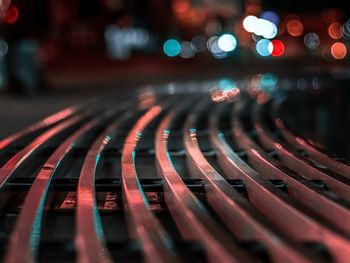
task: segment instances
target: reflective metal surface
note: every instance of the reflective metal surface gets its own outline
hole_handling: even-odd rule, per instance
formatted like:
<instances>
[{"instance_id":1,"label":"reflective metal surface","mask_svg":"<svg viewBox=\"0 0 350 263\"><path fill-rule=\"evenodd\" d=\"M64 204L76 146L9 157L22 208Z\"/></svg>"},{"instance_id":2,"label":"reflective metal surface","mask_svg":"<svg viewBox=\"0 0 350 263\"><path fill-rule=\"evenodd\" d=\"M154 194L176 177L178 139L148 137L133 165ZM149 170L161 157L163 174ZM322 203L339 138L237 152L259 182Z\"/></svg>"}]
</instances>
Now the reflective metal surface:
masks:
<instances>
[{"instance_id":1,"label":"reflective metal surface","mask_svg":"<svg viewBox=\"0 0 350 263\"><path fill-rule=\"evenodd\" d=\"M303 138L304 131L296 135L292 120L287 114L293 95L287 96L285 90L273 91L256 86L253 78L222 87L222 81L180 83L142 89L133 96L97 99L91 102L64 110L0 142L0 206L0 256L6 262L143 262L347 262L350 257L350 187L348 163L327 153L327 147L319 147L321 143L312 144L309 137Z\"/></svg>"}]
</instances>

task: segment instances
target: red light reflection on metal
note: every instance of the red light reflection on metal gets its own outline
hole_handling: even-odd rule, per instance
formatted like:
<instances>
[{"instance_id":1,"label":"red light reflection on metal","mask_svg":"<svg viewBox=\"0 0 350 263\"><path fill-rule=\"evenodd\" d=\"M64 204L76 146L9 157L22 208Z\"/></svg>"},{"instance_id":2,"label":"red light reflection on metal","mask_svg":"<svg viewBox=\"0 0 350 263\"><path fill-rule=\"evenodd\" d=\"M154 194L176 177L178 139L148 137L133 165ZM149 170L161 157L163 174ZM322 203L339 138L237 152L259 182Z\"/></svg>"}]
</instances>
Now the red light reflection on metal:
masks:
<instances>
[{"instance_id":1,"label":"red light reflection on metal","mask_svg":"<svg viewBox=\"0 0 350 263\"><path fill-rule=\"evenodd\" d=\"M256 98L256 100L258 104L262 104L266 103L269 99L270 98L268 94L265 92L259 92Z\"/></svg>"},{"instance_id":2,"label":"red light reflection on metal","mask_svg":"<svg viewBox=\"0 0 350 263\"><path fill-rule=\"evenodd\" d=\"M215 222L211 220L206 211L202 206L196 197L187 187L180 176L175 169L167 148L169 132L170 127L175 115L180 108L177 109L164 118L157 131L155 143L157 162L160 174L164 180L165 198L170 211L173 215L176 223L185 239L192 240L200 240L205 248L209 262L237 262L242 260L238 251L232 253L235 248L228 242L223 233L219 233L220 230L216 227ZM195 127L190 129L185 129L186 142L197 144ZM201 154L199 149L196 154ZM181 105L178 107L183 107L187 105Z\"/></svg>"},{"instance_id":3,"label":"red light reflection on metal","mask_svg":"<svg viewBox=\"0 0 350 263\"><path fill-rule=\"evenodd\" d=\"M77 228L75 241L77 246L79 262L112 262L110 255L105 247L103 233L98 231L101 227L101 223L97 215L98 215L95 187L95 175L100 156L105 147L109 143L114 132L118 127L120 120L117 119L109 126L106 129L98 138L94 143L87 155L84 162L79 179L77 191L77 205L76 222ZM129 115L124 115L124 120L127 116Z\"/></svg>"},{"instance_id":4,"label":"red light reflection on metal","mask_svg":"<svg viewBox=\"0 0 350 263\"><path fill-rule=\"evenodd\" d=\"M96 120L87 124L73 134L58 147L57 149L49 158L38 173L26 197L20 214L18 217L15 229L11 236L11 243L8 252L6 256L7 262L19 262L24 258L30 262L34 262L35 255L36 251L32 249L33 245L37 245L38 240L32 237L37 237L40 233L42 216L44 208L41 204L45 203L48 193L49 186L54 173L59 164L63 159L73 148L73 142L90 129L96 124Z\"/></svg>"},{"instance_id":5,"label":"red light reflection on metal","mask_svg":"<svg viewBox=\"0 0 350 263\"><path fill-rule=\"evenodd\" d=\"M149 205L144 193L140 185L135 166L135 152L138 141L142 135L143 131L149 123L157 117L162 111L162 106L158 105L153 107L143 115L131 130L124 143L122 154L122 177L123 179L122 188L125 206L129 218L128 222L128 226L132 233L133 237L138 239L143 249L145 258L147 262L175 262L176 259L171 250L171 242L168 235L160 224L157 218L156 219L148 207Z\"/></svg>"},{"instance_id":6,"label":"red light reflection on metal","mask_svg":"<svg viewBox=\"0 0 350 263\"><path fill-rule=\"evenodd\" d=\"M226 90L226 91L218 89L212 91L211 96L211 100L214 102L220 102L228 100L231 100L235 98L240 95L240 90L237 88L231 88L233 89Z\"/></svg>"},{"instance_id":7,"label":"red light reflection on metal","mask_svg":"<svg viewBox=\"0 0 350 263\"><path fill-rule=\"evenodd\" d=\"M309 155L320 163L330 168L339 174L345 177L350 178L350 166L343 163L335 160L320 151L314 147L323 148L323 146L318 142L307 139L307 142L305 139L301 138L293 133L286 127L281 119L277 118L275 121L276 126L279 128L283 136L289 143L295 147L301 148L308 152Z\"/></svg>"},{"instance_id":8,"label":"red light reflection on metal","mask_svg":"<svg viewBox=\"0 0 350 263\"><path fill-rule=\"evenodd\" d=\"M1 188L17 168L34 152L45 143L61 132L65 129L81 120L83 116L81 115L67 120L47 131L38 137L15 155L4 165L0 168L0 188Z\"/></svg>"},{"instance_id":9,"label":"red light reflection on metal","mask_svg":"<svg viewBox=\"0 0 350 263\"><path fill-rule=\"evenodd\" d=\"M232 119L237 120L233 122L235 134L234 134L238 145L247 152L248 159L253 167L262 175L268 179L271 180L277 179L284 180L288 186L291 198L296 200L325 218L344 231L348 232L350 228L342 222L350 217L350 214L348 210L340 205L321 195L308 184L302 176L296 175L291 176L285 173L283 166L277 161L271 157L261 148L246 134L239 116L241 108L237 107ZM268 134L264 132L258 135L263 142L265 140L272 144L275 140ZM323 226L320 227L322 232Z\"/></svg>"},{"instance_id":10,"label":"red light reflection on metal","mask_svg":"<svg viewBox=\"0 0 350 263\"><path fill-rule=\"evenodd\" d=\"M279 118L278 117L275 121L276 126L280 128L284 128L284 124L283 120L282 120Z\"/></svg>"},{"instance_id":11,"label":"red light reflection on metal","mask_svg":"<svg viewBox=\"0 0 350 263\"><path fill-rule=\"evenodd\" d=\"M0 141L0 150L4 149L6 147L15 141L33 132L45 127L45 126L49 126L58 122L68 117L73 114L76 110L76 108L68 108L53 115L46 118L38 123L33 125L28 128L21 131L11 136L4 139L4 140Z\"/></svg>"}]
</instances>

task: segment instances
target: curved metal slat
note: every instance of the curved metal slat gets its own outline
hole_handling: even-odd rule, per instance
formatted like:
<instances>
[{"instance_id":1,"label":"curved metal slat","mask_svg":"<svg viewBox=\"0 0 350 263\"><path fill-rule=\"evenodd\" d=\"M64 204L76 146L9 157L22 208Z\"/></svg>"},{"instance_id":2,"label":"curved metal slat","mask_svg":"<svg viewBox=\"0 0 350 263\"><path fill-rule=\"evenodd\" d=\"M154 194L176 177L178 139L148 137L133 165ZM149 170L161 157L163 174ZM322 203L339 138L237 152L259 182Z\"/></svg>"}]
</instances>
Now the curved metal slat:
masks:
<instances>
[{"instance_id":1,"label":"curved metal slat","mask_svg":"<svg viewBox=\"0 0 350 263\"><path fill-rule=\"evenodd\" d=\"M69 107L58 112L48 117L47 117L40 121L18 132L0 141L0 151L4 149L16 141L28 135L36 132L42 129L47 128L60 122L75 115L80 112L86 107L90 105L89 103L85 103L80 105Z\"/></svg>"},{"instance_id":2,"label":"curved metal slat","mask_svg":"<svg viewBox=\"0 0 350 263\"><path fill-rule=\"evenodd\" d=\"M235 179L243 179L245 183L250 202L275 224L278 228L295 241L304 242L320 241L327 245L338 262L346 262L350 255L350 242L343 237L326 229L313 219L307 216L297 209L298 205L291 201L285 193L274 188L268 180L260 175L239 157L228 144L223 134L219 132L217 119L211 123L210 129L212 133L210 137L213 145L218 154L218 162L228 177Z\"/></svg>"},{"instance_id":3,"label":"curved metal slat","mask_svg":"<svg viewBox=\"0 0 350 263\"><path fill-rule=\"evenodd\" d=\"M86 110L70 118L63 121L47 130L32 141L8 160L0 169L0 190L11 176L22 163L30 157L41 147L46 143L57 136L63 131L72 127L78 123L86 118L91 117L92 115L102 111L110 104L107 103L101 106L97 106L97 108L93 107Z\"/></svg>"},{"instance_id":4,"label":"curved metal slat","mask_svg":"<svg viewBox=\"0 0 350 263\"><path fill-rule=\"evenodd\" d=\"M147 262L173 262L177 261L172 249L172 244L170 238L161 225L158 219L154 216L149 208L149 205L139 181L136 170L135 163L135 159L136 149L138 142L141 138L144 130L150 122L156 118L163 110L165 106L163 105L155 105L146 112L136 123L128 134L123 147L122 154L122 186L124 205L129 219L128 222L128 226L135 239L138 239L143 249L144 255Z\"/></svg>"},{"instance_id":5,"label":"curved metal slat","mask_svg":"<svg viewBox=\"0 0 350 263\"><path fill-rule=\"evenodd\" d=\"M163 182L165 200L177 227L186 241L199 240L211 262L245 262L251 260L244 249L236 244L233 238L242 241L257 241L266 248L272 262L305 262L316 259L300 243L307 242L323 243L336 262L347 262L350 257L349 221L349 211L338 197L348 200L345 189L337 188L335 181L349 187L349 178L323 173L332 183L324 181L338 196L329 191L317 189L312 179L323 179L311 169L307 173L286 155L282 158L274 159L263 148L274 148L280 156L285 153L270 146L283 147L267 129L267 139L259 132L260 142L255 142L245 131L245 127L239 118L240 108L233 111L232 125L235 142L245 150L248 162L243 161L232 149L219 128L221 112L213 111L209 119L209 138L217 153L217 160L229 179L243 179L248 200L241 194L210 164L200 146L202 135L196 131L202 112L201 107L207 106L207 95L202 95L203 103L197 108L191 108L185 103L174 108L162 120L155 135L155 151L157 168ZM88 136L88 132L111 120L115 110L106 110L107 105L94 108L73 107L58 113L0 142L0 148L5 154L13 144L31 139L29 145L17 152L0 170L0 191L17 173L17 168L24 166L41 154L41 150L52 142L62 138L62 142L41 168L28 191L10 238L9 248L5 258L7 262L35 262L39 245L44 207L56 170L72 151L77 141ZM147 262L174 262L180 260L173 250L172 240L150 208L138 178L136 170L138 162L136 155L139 141L150 124L162 114L170 104L166 103L153 106L140 118L128 133L122 152L122 191L127 224L134 237L141 245ZM76 235L77 261L82 262L111 262L111 257L106 248L96 202L95 178L100 156L123 120L131 116L131 112L113 120L94 141L85 158L78 182L76 214ZM179 149L180 154L187 153L187 159L192 176L202 178L205 186L198 185L210 207L206 208L185 184L173 165L168 145L172 144L172 129L178 117L182 120L187 109L189 113L182 131L185 149ZM288 136L295 136L282 125L281 132L288 149L298 159L322 173L321 169L292 150L302 148L317 162L340 174L342 173L315 153L310 154L312 149L302 147ZM286 184L288 193L273 187L271 179L283 180ZM31 180L17 181L8 185L14 185L14 189L27 189ZM224 231L208 211L213 209L226 226L229 234ZM183 98L177 94L172 96L179 101ZM286 167L293 168L300 173L296 174ZM162 188L158 181L157 192ZM75 181L69 187L74 187Z\"/></svg>"},{"instance_id":6,"label":"curved metal slat","mask_svg":"<svg viewBox=\"0 0 350 263\"><path fill-rule=\"evenodd\" d=\"M96 118L84 125L76 131L63 142L48 159L38 173L26 197L14 230L11 234L10 245L6 257L6 262L22 262L35 261L36 251L39 243L41 228L41 222L45 203L52 178L57 168L61 162L73 149L76 141L82 136L98 124L110 114L110 112L100 118ZM57 129L60 125L62 129L67 128L83 118L83 115L80 118L72 119L72 121L67 121L56 127ZM52 131L51 135L55 135ZM56 134L59 131L55 130ZM38 141L43 142L43 140L39 140ZM48 139L47 135L45 138Z\"/></svg>"},{"instance_id":7,"label":"curved metal slat","mask_svg":"<svg viewBox=\"0 0 350 263\"><path fill-rule=\"evenodd\" d=\"M78 115L61 123L55 126L42 134L35 139L22 150L15 154L4 166L0 168L0 188L2 188L6 182L19 166L35 152L44 144L59 134L66 129L71 127L71 126L76 124L84 119L84 115Z\"/></svg>"},{"instance_id":8,"label":"curved metal slat","mask_svg":"<svg viewBox=\"0 0 350 263\"><path fill-rule=\"evenodd\" d=\"M309 143L304 139L296 135L290 130L286 127L285 123L281 118L276 116L273 121L275 125L279 130L287 142L289 142L295 148L299 148L304 150L315 160L319 163L327 167L337 173L350 179L350 166L343 163L332 158L326 154L320 151ZM276 115L278 111L277 103L275 107Z\"/></svg>"},{"instance_id":9,"label":"curved metal slat","mask_svg":"<svg viewBox=\"0 0 350 263\"><path fill-rule=\"evenodd\" d=\"M0 169L0 190L11 176L21 164L34 154L38 149L65 130L70 128L77 124L84 119L89 117L106 109L109 105L109 103L105 103L104 105L90 108L78 114L73 117L63 121L49 129L37 137L32 141L23 149L18 152L7 161Z\"/></svg>"},{"instance_id":10,"label":"curved metal slat","mask_svg":"<svg viewBox=\"0 0 350 263\"><path fill-rule=\"evenodd\" d=\"M171 158L169 155L167 147L171 124L174 118L188 103L175 109L163 119L157 130L155 141L156 157L158 170L164 182L165 194L165 199L168 207L175 220L175 222L186 240L196 240L202 243L204 246L206 254L210 262L240 262L248 260L239 249L217 225L212 219L196 196L189 190L173 166Z\"/></svg>"},{"instance_id":11,"label":"curved metal slat","mask_svg":"<svg viewBox=\"0 0 350 263\"><path fill-rule=\"evenodd\" d=\"M297 249L280 238L253 217L258 216L255 209L216 171L206 159L199 146L196 131L196 125L198 114L202 105L200 105L188 118L184 128L184 142L192 172L194 172L196 177L203 178L206 184L206 197L210 205L217 213L233 234L242 241L260 241L265 245L269 252L270 257L275 262L311 262L307 258L300 253Z\"/></svg>"},{"instance_id":12,"label":"curved metal slat","mask_svg":"<svg viewBox=\"0 0 350 263\"><path fill-rule=\"evenodd\" d=\"M131 112L126 112L126 113L110 124L96 140L87 154L81 171L78 184L77 195L76 222L77 227L76 238L76 243L78 250L78 262L111 262L110 256L105 247L104 243L103 232L99 214L97 207L95 187L95 175L100 156L106 145L110 142L111 138L120 124L131 116Z\"/></svg>"},{"instance_id":13,"label":"curved metal slat","mask_svg":"<svg viewBox=\"0 0 350 263\"><path fill-rule=\"evenodd\" d=\"M46 127L49 127L63 120L72 116L76 113L76 109L75 107L71 107L61 111L31 126L0 141L0 150L2 150L11 144L20 139L30 134L42 129Z\"/></svg>"},{"instance_id":14,"label":"curved metal slat","mask_svg":"<svg viewBox=\"0 0 350 263\"><path fill-rule=\"evenodd\" d=\"M270 148L276 150L277 154L283 163L290 169L310 180L323 180L330 189L339 196L346 200L346 201L350 202L350 186L347 178L336 178L325 173L316 168L289 150L287 146L281 142L275 139L268 129L265 128L262 122L260 115L261 106L256 105L253 110L253 114L254 126L257 132L261 142L265 147Z\"/></svg>"},{"instance_id":15,"label":"curved metal slat","mask_svg":"<svg viewBox=\"0 0 350 263\"><path fill-rule=\"evenodd\" d=\"M247 154L250 164L261 174L270 179L279 179L286 182L288 191L294 199L319 215L327 219L331 223L346 233L350 234L350 224L344 224L344 221L350 221L350 211L343 206L331 200L325 196L310 182L306 180L299 175L292 173L287 174L283 166L276 160L271 157L250 138L244 130L240 118L239 114L243 107L237 103L232 115L233 123L233 132L237 143Z\"/></svg>"}]
</instances>

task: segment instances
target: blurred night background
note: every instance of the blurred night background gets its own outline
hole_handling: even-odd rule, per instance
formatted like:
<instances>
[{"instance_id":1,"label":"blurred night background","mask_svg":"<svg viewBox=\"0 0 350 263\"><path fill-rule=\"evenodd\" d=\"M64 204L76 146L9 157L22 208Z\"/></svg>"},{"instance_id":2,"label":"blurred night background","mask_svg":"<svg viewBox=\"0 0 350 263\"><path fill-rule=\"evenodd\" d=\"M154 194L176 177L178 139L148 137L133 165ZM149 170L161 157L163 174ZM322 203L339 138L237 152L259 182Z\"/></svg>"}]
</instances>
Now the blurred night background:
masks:
<instances>
[{"instance_id":1,"label":"blurred night background","mask_svg":"<svg viewBox=\"0 0 350 263\"><path fill-rule=\"evenodd\" d=\"M346 157L350 156L348 139L350 111L347 101L350 72L350 14L347 1L340 0L324 1L228 0L46 0L0 0L0 102L1 138L67 106L95 96L112 92L117 94L138 86L180 81L191 81L211 79L250 79L274 87L288 90L291 95L290 107L295 109L290 121L303 130L305 136L313 136L337 153Z\"/></svg>"}]
</instances>

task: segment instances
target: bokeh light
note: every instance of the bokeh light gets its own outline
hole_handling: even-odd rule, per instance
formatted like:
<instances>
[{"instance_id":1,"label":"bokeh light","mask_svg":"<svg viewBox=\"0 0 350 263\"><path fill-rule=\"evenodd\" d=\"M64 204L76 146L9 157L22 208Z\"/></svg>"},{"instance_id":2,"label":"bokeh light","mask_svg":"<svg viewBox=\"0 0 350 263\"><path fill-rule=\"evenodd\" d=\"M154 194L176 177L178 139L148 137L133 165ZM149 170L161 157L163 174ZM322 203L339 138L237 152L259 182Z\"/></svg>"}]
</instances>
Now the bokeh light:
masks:
<instances>
[{"instance_id":1,"label":"bokeh light","mask_svg":"<svg viewBox=\"0 0 350 263\"><path fill-rule=\"evenodd\" d=\"M17 6L13 5L12 5L3 13L2 17L3 21L8 24L13 24L17 22L19 16L19 12Z\"/></svg>"},{"instance_id":2,"label":"bokeh light","mask_svg":"<svg viewBox=\"0 0 350 263\"><path fill-rule=\"evenodd\" d=\"M195 56L195 53L192 43L188 41L183 41L181 44L181 49L180 56L184 58L191 58Z\"/></svg>"},{"instance_id":3,"label":"bokeh light","mask_svg":"<svg viewBox=\"0 0 350 263\"><path fill-rule=\"evenodd\" d=\"M214 36L210 38L209 38L207 42L207 46L209 51L211 52L214 57L218 59L222 59L226 57L227 56L227 52L223 51L219 46L218 41L219 37L215 36Z\"/></svg>"},{"instance_id":4,"label":"bokeh light","mask_svg":"<svg viewBox=\"0 0 350 263\"><path fill-rule=\"evenodd\" d=\"M260 87L263 91L268 93L270 95L276 90L278 81L278 77L275 74L271 73L266 73L261 76L260 83Z\"/></svg>"},{"instance_id":5,"label":"bokeh light","mask_svg":"<svg viewBox=\"0 0 350 263\"><path fill-rule=\"evenodd\" d=\"M106 43L106 49L107 53L112 59L123 60L129 59L134 49L142 49L146 47L150 42L150 37L149 32L142 28L131 27L127 27L121 28L114 24L106 26L104 34Z\"/></svg>"},{"instance_id":6,"label":"bokeh light","mask_svg":"<svg viewBox=\"0 0 350 263\"><path fill-rule=\"evenodd\" d=\"M177 0L173 1L173 10L178 13L183 13L188 11L190 7L189 2L190 1L184 0Z\"/></svg>"},{"instance_id":7,"label":"bokeh light","mask_svg":"<svg viewBox=\"0 0 350 263\"><path fill-rule=\"evenodd\" d=\"M320 39L318 35L316 33L310 32L311 33L307 33L304 37L304 44L310 49L315 49L319 47L320 43Z\"/></svg>"},{"instance_id":8,"label":"bokeh light","mask_svg":"<svg viewBox=\"0 0 350 263\"><path fill-rule=\"evenodd\" d=\"M274 23L264 19L258 18L254 16L247 16L243 21L243 25L244 29L248 32L253 33L258 36L261 36L268 39L272 39L273 38L277 35L278 31L277 27Z\"/></svg>"},{"instance_id":9,"label":"bokeh light","mask_svg":"<svg viewBox=\"0 0 350 263\"><path fill-rule=\"evenodd\" d=\"M181 50L181 44L175 39L169 39L164 43L163 48L163 50L165 54L169 57L174 57L180 54Z\"/></svg>"},{"instance_id":10,"label":"bokeh light","mask_svg":"<svg viewBox=\"0 0 350 263\"><path fill-rule=\"evenodd\" d=\"M264 86L275 86L277 84L278 80L277 76L275 74L271 73L266 73L261 76L261 85Z\"/></svg>"},{"instance_id":11,"label":"bokeh light","mask_svg":"<svg viewBox=\"0 0 350 263\"><path fill-rule=\"evenodd\" d=\"M8 45L6 41L2 39L0 39L0 59L7 54L8 50Z\"/></svg>"},{"instance_id":12,"label":"bokeh light","mask_svg":"<svg viewBox=\"0 0 350 263\"><path fill-rule=\"evenodd\" d=\"M349 37L350 39L350 19L346 21L343 25L341 29L343 36L343 37L348 39Z\"/></svg>"},{"instance_id":13,"label":"bokeh light","mask_svg":"<svg viewBox=\"0 0 350 263\"><path fill-rule=\"evenodd\" d=\"M275 24L267 20L263 19L259 19L258 22L259 22L257 25L255 34L256 34L265 38L270 39L274 38L277 34L277 28Z\"/></svg>"},{"instance_id":14,"label":"bokeh light","mask_svg":"<svg viewBox=\"0 0 350 263\"><path fill-rule=\"evenodd\" d=\"M245 17L243 21L243 26L246 31L252 33L254 32L255 28L258 18L254 16L250 15L250 16Z\"/></svg>"},{"instance_id":15,"label":"bokeh light","mask_svg":"<svg viewBox=\"0 0 350 263\"><path fill-rule=\"evenodd\" d=\"M260 18L267 20L273 23L277 26L278 26L280 21L279 17L277 13L272 11L264 11L260 16Z\"/></svg>"},{"instance_id":16,"label":"bokeh light","mask_svg":"<svg viewBox=\"0 0 350 263\"><path fill-rule=\"evenodd\" d=\"M229 52L233 51L236 47L237 45L237 41L235 37L233 35L229 34L224 34L218 38L218 46L222 51Z\"/></svg>"},{"instance_id":17,"label":"bokeh light","mask_svg":"<svg viewBox=\"0 0 350 263\"><path fill-rule=\"evenodd\" d=\"M256 50L258 54L264 57L269 56L272 54L273 49L273 45L271 41L267 39L260 39L256 44Z\"/></svg>"},{"instance_id":18,"label":"bokeh light","mask_svg":"<svg viewBox=\"0 0 350 263\"><path fill-rule=\"evenodd\" d=\"M338 23L331 23L333 24L329 25L328 29L328 33L331 38L336 39L341 39L343 35L342 30L342 25Z\"/></svg>"},{"instance_id":19,"label":"bokeh light","mask_svg":"<svg viewBox=\"0 0 350 263\"><path fill-rule=\"evenodd\" d=\"M292 19L288 21L286 25L287 32L291 35L295 37L301 36L303 34L304 28L302 22L298 19Z\"/></svg>"},{"instance_id":20,"label":"bokeh light","mask_svg":"<svg viewBox=\"0 0 350 263\"><path fill-rule=\"evenodd\" d=\"M214 36L210 37L207 41L207 49L211 52L215 52L215 50L213 50L214 46L214 43L217 42L218 38L217 36Z\"/></svg>"},{"instance_id":21,"label":"bokeh light","mask_svg":"<svg viewBox=\"0 0 350 263\"><path fill-rule=\"evenodd\" d=\"M235 82L230 79L226 78L219 80L218 84L218 88L215 84L215 88L211 90L211 97L212 101L216 102L220 102L228 100L232 100L238 97L240 93L240 91Z\"/></svg>"},{"instance_id":22,"label":"bokeh light","mask_svg":"<svg viewBox=\"0 0 350 263\"><path fill-rule=\"evenodd\" d=\"M279 57L277 56L282 56L284 53L285 47L283 42L279 40L272 40L271 42L273 46L272 55L272 56Z\"/></svg>"},{"instance_id":23,"label":"bokeh light","mask_svg":"<svg viewBox=\"0 0 350 263\"><path fill-rule=\"evenodd\" d=\"M331 47L331 52L332 56L336 59L344 59L347 54L347 50L346 46L343 43L339 42L335 42Z\"/></svg>"},{"instance_id":24,"label":"bokeh light","mask_svg":"<svg viewBox=\"0 0 350 263\"><path fill-rule=\"evenodd\" d=\"M230 79L226 78L219 80L219 86L221 90L226 91L236 87L236 84Z\"/></svg>"}]
</instances>

